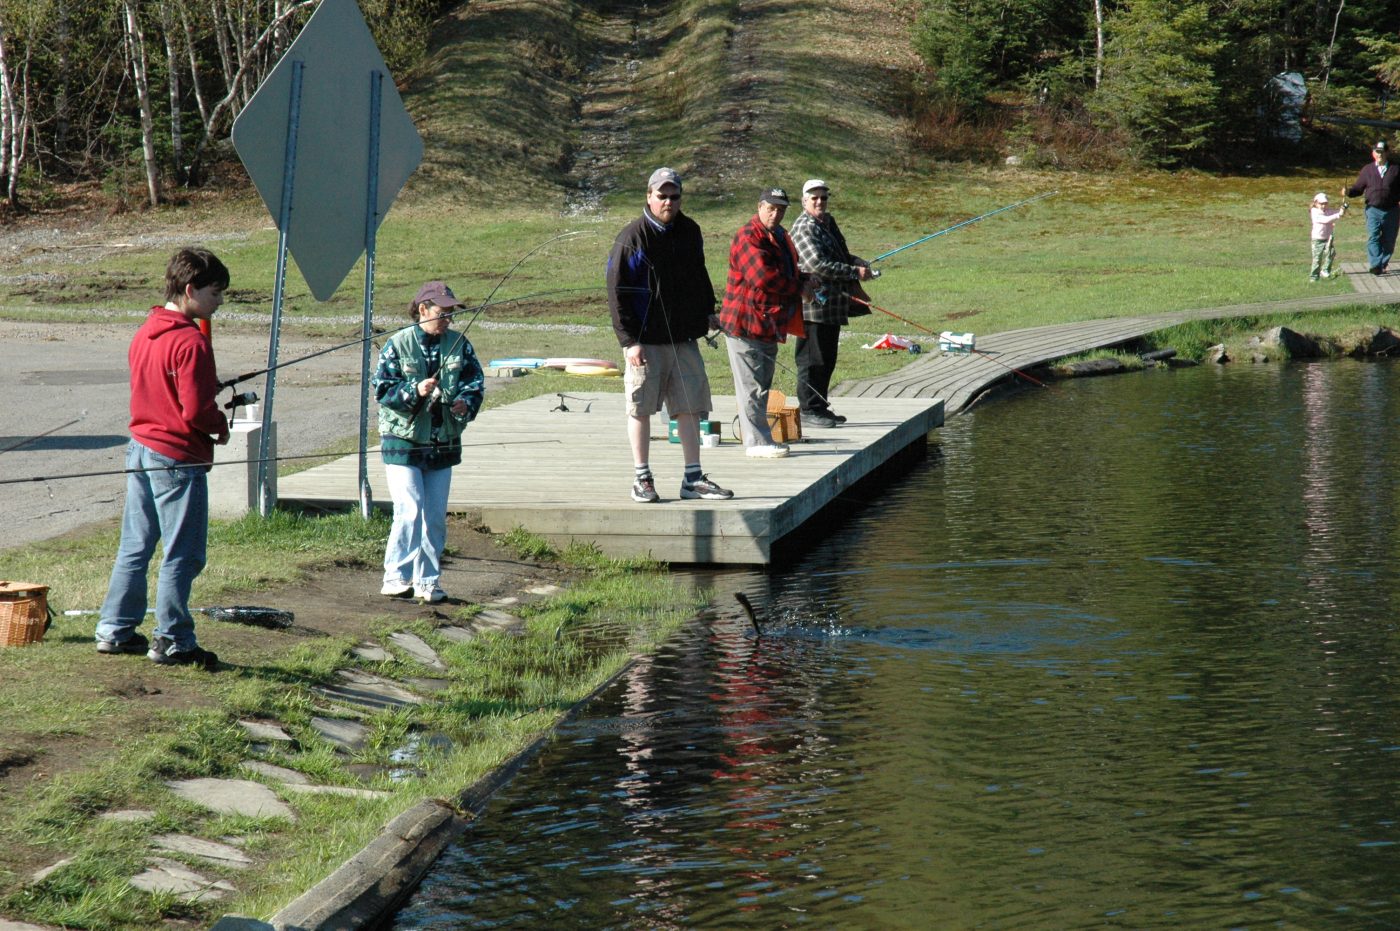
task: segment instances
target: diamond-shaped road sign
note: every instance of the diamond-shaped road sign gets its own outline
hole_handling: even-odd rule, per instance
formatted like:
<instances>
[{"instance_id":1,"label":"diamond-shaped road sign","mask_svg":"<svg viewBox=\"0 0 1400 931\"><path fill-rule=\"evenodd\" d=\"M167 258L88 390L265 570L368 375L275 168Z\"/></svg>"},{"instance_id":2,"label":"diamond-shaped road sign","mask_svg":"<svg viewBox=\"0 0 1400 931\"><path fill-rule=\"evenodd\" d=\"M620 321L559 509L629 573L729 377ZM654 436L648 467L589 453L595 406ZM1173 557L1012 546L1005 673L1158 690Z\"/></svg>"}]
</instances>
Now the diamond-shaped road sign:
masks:
<instances>
[{"instance_id":1,"label":"diamond-shaped road sign","mask_svg":"<svg viewBox=\"0 0 1400 931\"><path fill-rule=\"evenodd\" d=\"M286 233L288 248L315 298L322 301L329 299L365 249L371 128L371 76L376 71L388 78L388 69L354 0L324 0L241 113L232 128L233 145L275 222L280 216L294 62L303 62L291 211ZM423 144L391 79L382 80L380 111L376 227L423 156Z\"/></svg>"}]
</instances>

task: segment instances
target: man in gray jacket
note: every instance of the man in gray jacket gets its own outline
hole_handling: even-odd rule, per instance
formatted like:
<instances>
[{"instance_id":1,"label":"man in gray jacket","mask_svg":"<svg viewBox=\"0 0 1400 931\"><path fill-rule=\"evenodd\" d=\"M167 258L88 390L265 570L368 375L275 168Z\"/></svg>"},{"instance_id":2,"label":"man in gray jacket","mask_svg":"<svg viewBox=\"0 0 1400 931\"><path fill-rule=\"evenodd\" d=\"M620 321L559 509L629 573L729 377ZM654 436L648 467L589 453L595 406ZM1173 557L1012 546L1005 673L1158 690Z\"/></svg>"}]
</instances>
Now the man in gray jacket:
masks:
<instances>
[{"instance_id":1,"label":"man in gray jacket","mask_svg":"<svg viewBox=\"0 0 1400 931\"><path fill-rule=\"evenodd\" d=\"M792 224L790 235L798 251L801 271L818 277L819 282L812 297L804 297L803 312L806 335L794 341L798 373L798 396L803 424L828 428L844 423L846 418L831 410L828 395L837 357L840 328L852 317L871 313L867 305L852 302L852 296L865 297L859 283L873 277L869 263L850 253L844 237L829 210L829 186L822 179L809 179L803 186L803 212Z\"/></svg>"}]
</instances>

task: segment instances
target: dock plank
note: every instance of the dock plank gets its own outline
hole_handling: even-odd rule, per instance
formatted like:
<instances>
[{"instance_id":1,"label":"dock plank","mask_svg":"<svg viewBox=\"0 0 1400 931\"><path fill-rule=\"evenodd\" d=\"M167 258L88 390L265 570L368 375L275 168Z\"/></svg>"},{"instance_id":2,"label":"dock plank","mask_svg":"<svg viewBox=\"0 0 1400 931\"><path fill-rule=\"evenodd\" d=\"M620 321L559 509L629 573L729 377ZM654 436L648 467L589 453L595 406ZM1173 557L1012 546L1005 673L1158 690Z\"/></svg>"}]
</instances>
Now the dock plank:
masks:
<instances>
[{"instance_id":1,"label":"dock plank","mask_svg":"<svg viewBox=\"0 0 1400 931\"><path fill-rule=\"evenodd\" d=\"M733 397L715 396L716 409L726 424L725 440L720 447L702 449L703 468L720 484L735 491L735 498L723 501L677 499L684 464L679 445L667 442L661 417L652 419L651 464L663 503L640 505L629 498L633 466L626 436L624 399L618 393L594 392L565 412L553 411L558 395L547 395L484 411L464 435L464 462L454 470L449 511L475 514L492 532L506 532L518 526L558 544L586 539L610 555L649 555L667 562L765 564L772 560L774 546L802 527L839 495L901 451L925 442L929 432L942 424L943 402L936 399L853 399L841 406L849 422L838 429L810 431L806 442L792 444L793 455L781 460L748 459L726 427L736 406ZM280 500L307 504L350 507L357 505L358 458L352 455L277 480ZM367 471L375 504L388 506L389 496L376 451Z\"/></svg>"}]
</instances>

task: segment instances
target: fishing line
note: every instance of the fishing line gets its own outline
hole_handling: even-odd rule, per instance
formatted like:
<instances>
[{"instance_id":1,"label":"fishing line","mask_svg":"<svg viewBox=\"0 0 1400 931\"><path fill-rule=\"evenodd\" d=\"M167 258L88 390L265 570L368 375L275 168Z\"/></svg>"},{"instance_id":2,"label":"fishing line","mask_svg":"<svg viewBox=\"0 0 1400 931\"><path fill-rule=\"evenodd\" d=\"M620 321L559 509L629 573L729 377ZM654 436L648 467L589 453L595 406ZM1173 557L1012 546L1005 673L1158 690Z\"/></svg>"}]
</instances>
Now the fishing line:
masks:
<instances>
[{"instance_id":1,"label":"fishing line","mask_svg":"<svg viewBox=\"0 0 1400 931\"><path fill-rule=\"evenodd\" d=\"M322 453L222 461L211 463L179 463L169 466L112 470L6 479L0 479L0 485L55 481L67 479L145 473L189 469L209 469L238 464L242 465L308 459L339 459L339 454ZM556 439L503 442L469 443L460 444L463 449L493 447L513 447L523 445L558 444L563 441Z\"/></svg>"},{"instance_id":2,"label":"fishing line","mask_svg":"<svg viewBox=\"0 0 1400 931\"><path fill-rule=\"evenodd\" d=\"M1022 371L1002 362L986 351L969 347L968 351L988 359L1040 387L1048 389L1050 386L1038 380ZM871 302L852 295L851 299L908 324L934 336L940 335L930 329L896 314Z\"/></svg>"},{"instance_id":3,"label":"fishing line","mask_svg":"<svg viewBox=\"0 0 1400 931\"><path fill-rule=\"evenodd\" d=\"M532 293L519 297L492 302L490 299L524 260L548 244L568 236L589 235L594 232L585 230L566 233L541 243L515 263L507 274L493 288L488 297L473 309L471 319L459 332L465 334L477 317L484 309L561 293L596 290L603 286L555 289ZM414 321L393 329L386 330L268 367L243 374L219 383L219 390L237 385L241 382L336 351L354 347L416 327L418 322ZM468 312L465 307L444 313L441 317L453 320L457 316Z\"/></svg>"},{"instance_id":4,"label":"fishing line","mask_svg":"<svg viewBox=\"0 0 1400 931\"><path fill-rule=\"evenodd\" d=\"M776 356L771 360L778 366L794 376L799 387L803 380L800 372L789 366ZM808 389L830 409L831 404L830 400L822 395L809 385ZM714 336L707 334L704 340L713 348L719 348L718 343ZM734 338L721 326L716 332L723 335L727 338Z\"/></svg>"}]
</instances>

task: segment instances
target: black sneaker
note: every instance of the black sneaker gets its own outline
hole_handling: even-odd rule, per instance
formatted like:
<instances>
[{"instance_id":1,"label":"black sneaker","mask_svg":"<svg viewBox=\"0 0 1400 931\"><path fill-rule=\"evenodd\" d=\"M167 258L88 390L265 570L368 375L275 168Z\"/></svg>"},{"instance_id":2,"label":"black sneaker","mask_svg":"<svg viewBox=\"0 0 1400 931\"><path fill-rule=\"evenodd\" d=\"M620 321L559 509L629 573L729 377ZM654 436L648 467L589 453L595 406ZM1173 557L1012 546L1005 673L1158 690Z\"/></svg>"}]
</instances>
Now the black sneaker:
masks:
<instances>
[{"instance_id":1,"label":"black sneaker","mask_svg":"<svg viewBox=\"0 0 1400 931\"><path fill-rule=\"evenodd\" d=\"M843 424L847 422L847 418L843 415L838 414L833 411L828 410L828 411L838 424Z\"/></svg>"},{"instance_id":2,"label":"black sneaker","mask_svg":"<svg viewBox=\"0 0 1400 931\"><path fill-rule=\"evenodd\" d=\"M137 654L146 653L149 647L149 643L146 637L138 633L134 633L128 638L120 642L116 642L98 639L96 647L98 653L111 655L122 654Z\"/></svg>"},{"instance_id":3,"label":"black sneaker","mask_svg":"<svg viewBox=\"0 0 1400 931\"><path fill-rule=\"evenodd\" d=\"M729 499L733 497L733 492L722 488L712 481L704 474L696 482L682 481L679 496L683 499Z\"/></svg>"},{"instance_id":4,"label":"black sneaker","mask_svg":"<svg viewBox=\"0 0 1400 931\"><path fill-rule=\"evenodd\" d=\"M660 499L655 487L654 477L636 479L632 487L631 496L634 501L641 503L658 503Z\"/></svg>"},{"instance_id":5,"label":"black sneaker","mask_svg":"<svg viewBox=\"0 0 1400 931\"><path fill-rule=\"evenodd\" d=\"M160 665L193 665L207 671L214 671L219 663L215 653L196 646L193 650L173 651L173 641L160 637L156 637L152 646L147 654L148 658Z\"/></svg>"},{"instance_id":6,"label":"black sneaker","mask_svg":"<svg viewBox=\"0 0 1400 931\"><path fill-rule=\"evenodd\" d=\"M816 411L812 412L802 412L801 419L803 423L816 427L825 428L833 428L843 421L828 411Z\"/></svg>"}]
</instances>

